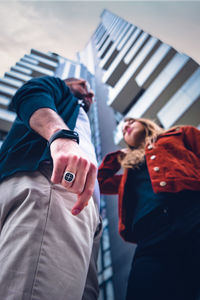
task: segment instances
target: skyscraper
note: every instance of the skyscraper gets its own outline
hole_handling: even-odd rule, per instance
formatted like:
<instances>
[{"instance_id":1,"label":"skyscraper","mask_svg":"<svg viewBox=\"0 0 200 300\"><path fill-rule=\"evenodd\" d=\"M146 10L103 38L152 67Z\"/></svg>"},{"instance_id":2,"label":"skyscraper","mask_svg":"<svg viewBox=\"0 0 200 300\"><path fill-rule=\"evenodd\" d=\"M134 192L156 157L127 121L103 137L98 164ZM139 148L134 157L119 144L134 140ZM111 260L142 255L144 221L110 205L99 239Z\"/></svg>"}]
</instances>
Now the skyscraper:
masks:
<instances>
[{"instance_id":1,"label":"skyscraper","mask_svg":"<svg viewBox=\"0 0 200 300\"><path fill-rule=\"evenodd\" d=\"M124 118L128 116L150 118L156 120L162 127L167 128L176 124L189 124L200 127L200 69L198 63L185 54L180 53L170 45L166 44L134 25L107 10L103 10L100 23L84 49L77 53L77 60L73 61L54 53L44 53L31 48L30 54L26 54L0 80L0 140L4 139L15 117L15 113L12 108L12 97L18 88L25 82L31 78L46 75L56 76L61 78L72 77L81 77L87 79L95 93L96 100L89 114L93 139L99 164L105 154L123 146L121 128ZM125 292L131 260L134 253L135 246L124 242L118 235L117 196L103 196L101 200L101 213L103 218L104 230L102 238L98 264L99 272L100 300L124 300Z\"/></svg>"},{"instance_id":2,"label":"skyscraper","mask_svg":"<svg viewBox=\"0 0 200 300\"><path fill-rule=\"evenodd\" d=\"M200 127L200 69L198 63L184 53L180 53L170 45L162 42L162 41L107 10L104 10L101 15L101 20L99 25L83 51L79 52L79 59L85 66L90 67L91 72L95 76L99 123L101 139L101 151L103 156L107 153L124 146L122 139L122 130L123 119L128 116L149 118L157 121L158 124L165 128L178 124L189 124ZM105 196L108 230L110 238L113 278L114 296L116 300L123 300L125 296L125 291L131 262L135 246L124 242L119 237L117 231L117 199L113 196ZM113 299L106 296L106 291L103 299Z\"/></svg>"}]
</instances>

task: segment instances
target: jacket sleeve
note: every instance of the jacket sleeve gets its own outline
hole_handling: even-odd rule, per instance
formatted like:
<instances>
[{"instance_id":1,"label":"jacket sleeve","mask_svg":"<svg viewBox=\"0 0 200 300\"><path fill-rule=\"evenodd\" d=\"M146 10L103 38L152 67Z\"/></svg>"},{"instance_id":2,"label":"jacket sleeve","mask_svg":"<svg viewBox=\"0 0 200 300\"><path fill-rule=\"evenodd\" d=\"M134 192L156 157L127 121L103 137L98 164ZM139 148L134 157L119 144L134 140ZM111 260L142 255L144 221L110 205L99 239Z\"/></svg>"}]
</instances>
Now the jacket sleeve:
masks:
<instances>
[{"instance_id":1,"label":"jacket sleeve","mask_svg":"<svg viewBox=\"0 0 200 300\"><path fill-rule=\"evenodd\" d=\"M100 187L100 192L103 194L118 194L118 191L122 175L116 175L116 173L120 170L121 166L119 162L118 161L117 157L120 152L121 151L116 151L118 152L113 152L106 155L101 164L99 167L98 174L98 179Z\"/></svg>"},{"instance_id":2,"label":"jacket sleeve","mask_svg":"<svg viewBox=\"0 0 200 300\"><path fill-rule=\"evenodd\" d=\"M199 131L196 127L190 126L185 126L184 129L184 140L186 147L194 153L200 158L200 129Z\"/></svg>"},{"instance_id":3,"label":"jacket sleeve","mask_svg":"<svg viewBox=\"0 0 200 300\"><path fill-rule=\"evenodd\" d=\"M49 108L57 112L57 104L62 98L67 96L70 92L69 89L64 82L60 79L55 77L45 76L46 77L35 78L30 80L26 83L17 91L12 100L13 106L18 116L23 123L30 129L29 121L33 113L37 110L41 108Z\"/></svg>"}]
</instances>

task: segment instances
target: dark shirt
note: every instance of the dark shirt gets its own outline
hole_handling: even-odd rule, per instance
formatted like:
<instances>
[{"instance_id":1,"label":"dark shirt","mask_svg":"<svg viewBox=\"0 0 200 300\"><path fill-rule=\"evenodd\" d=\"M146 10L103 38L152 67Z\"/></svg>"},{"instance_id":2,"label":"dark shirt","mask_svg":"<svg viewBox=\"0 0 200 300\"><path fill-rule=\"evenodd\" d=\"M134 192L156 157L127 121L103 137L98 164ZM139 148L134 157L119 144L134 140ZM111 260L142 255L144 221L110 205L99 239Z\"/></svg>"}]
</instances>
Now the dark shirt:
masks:
<instances>
[{"instance_id":1,"label":"dark shirt","mask_svg":"<svg viewBox=\"0 0 200 300\"><path fill-rule=\"evenodd\" d=\"M141 165L139 169L134 170L130 170L130 175L132 178L132 193L134 196L134 201L136 205L134 212L133 221L134 224L145 215L146 215L163 203L165 199L169 199L169 197L173 197L173 193L154 193L151 182L147 167L146 162L145 163Z\"/></svg>"},{"instance_id":2,"label":"dark shirt","mask_svg":"<svg viewBox=\"0 0 200 300\"><path fill-rule=\"evenodd\" d=\"M0 181L9 176L19 171L33 171L38 169L40 162L47 160L51 160L49 149L46 140L30 128L29 121L32 114L37 110L41 108L49 108L57 112L66 123L70 129L74 129L79 111L78 99L73 95L63 80L55 77L46 76L44 77L36 78L29 81L22 86L13 97L13 105L17 113L17 117L9 133L0 150Z\"/></svg>"},{"instance_id":3,"label":"dark shirt","mask_svg":"<svg viewBox=\"0 0 200 300\"><path fill-rule=\"evenodd\" d=\"M183 204L191 201L194 199L199 199L200 195L200 191L193 191L185 190L180 192L174 193L154 193L151 182L146 162L139 167L139 169L134 170L130 170L130 174L132 183L132 193L136 204L134 212L132 225L134 226L136 223L159 207L167 205L179 206L181 202Z\"/></svg>"}]
</instances>

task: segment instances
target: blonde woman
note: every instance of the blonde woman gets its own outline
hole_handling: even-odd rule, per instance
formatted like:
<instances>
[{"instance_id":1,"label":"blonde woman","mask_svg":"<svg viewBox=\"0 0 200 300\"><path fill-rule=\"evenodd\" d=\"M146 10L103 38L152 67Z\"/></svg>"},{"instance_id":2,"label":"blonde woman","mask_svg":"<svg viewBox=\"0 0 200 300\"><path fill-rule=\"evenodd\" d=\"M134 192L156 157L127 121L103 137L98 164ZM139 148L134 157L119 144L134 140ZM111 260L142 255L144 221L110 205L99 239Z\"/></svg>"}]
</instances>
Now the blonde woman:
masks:
<instances>
[{"instance_id":1,"label":"blonde woman","mask_svg":"<svg viewBox=\"0 0 200 300\"><path fill-rule=\"evenodd\" d=\"M119 194L119 231L124 240L137 244L129 277L126 300L190 300L197 299L198 292L200 285L200 131L192 126L180 126L165 130L149 119L139 119L129 118L124 121L123 136L127 148L108 154L100 165L98 177L102 194ZM121 176L117 174L121 167L125 170Z\"/></svg>"}]
</instances>

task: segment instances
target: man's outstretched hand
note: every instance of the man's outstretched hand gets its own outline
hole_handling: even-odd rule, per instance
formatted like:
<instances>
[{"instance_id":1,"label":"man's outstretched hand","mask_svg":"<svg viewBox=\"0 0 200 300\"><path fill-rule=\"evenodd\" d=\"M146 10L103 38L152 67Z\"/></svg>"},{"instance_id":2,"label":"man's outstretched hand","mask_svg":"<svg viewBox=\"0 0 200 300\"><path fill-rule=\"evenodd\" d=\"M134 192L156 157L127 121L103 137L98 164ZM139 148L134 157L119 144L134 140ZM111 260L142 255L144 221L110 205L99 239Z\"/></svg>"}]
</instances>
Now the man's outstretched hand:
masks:
<instances>
[{"instance_id":1,"label":"man's outstretched hand","mask_svg":"<svg viewBox=\"0 0 200 300\"><path fill-rule=\"evenodd\" d=\"M94 188L95 183L97 175L97 167L87 159L76 142L70 139L58 138L52 142L50 148L51 154L53 161L53 170L52 174L51 181L56 184L61 184L70 192L77 194L78 196L77 202L75 204L72 209L72 214L75 215L79 214L87 204L93 194ZM64 179L64 175L66 171L70 172L75 174L75 178L73 182L68 182Z\"/></svg>"}]
</instances>

